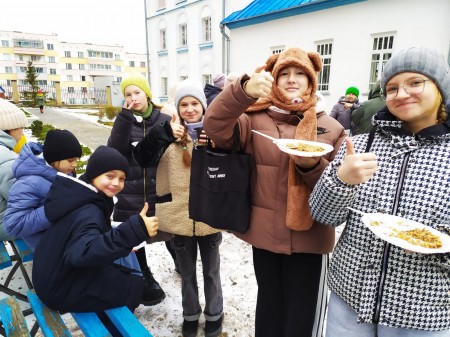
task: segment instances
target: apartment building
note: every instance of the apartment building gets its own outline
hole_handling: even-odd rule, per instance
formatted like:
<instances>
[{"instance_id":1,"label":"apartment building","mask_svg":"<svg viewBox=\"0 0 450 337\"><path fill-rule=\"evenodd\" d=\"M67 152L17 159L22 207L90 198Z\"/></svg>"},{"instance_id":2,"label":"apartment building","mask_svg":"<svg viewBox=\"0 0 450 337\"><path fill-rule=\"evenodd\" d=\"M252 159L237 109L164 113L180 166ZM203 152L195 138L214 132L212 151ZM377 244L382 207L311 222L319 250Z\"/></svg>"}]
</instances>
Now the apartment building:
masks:
<instances>
[{"instance_id":1,"label":"apartment building","mask_svg":"<svg viewBox=\"0 0 450 337\"><path fill-rule=\"evenodd\" d=\"M228 73L233 70L226 67L226 60L229 55L224 54L225 46L229 41L225 31L221 30L220 21L232 12L245 7L251 0L230 1L222 0L156 0L147 2L147 26L149 51L151 88L156 99L162 102L167 101L169 89L180 81L189 78L199 81L204 85L212 82L212 77L218 73Z\"/></svg>"},{"instance_id":2,"label":"apartment building","mask_svg":"<svg viewBox=\"0 0 450 337\"><path fill-rule=\"evenodd\" d=\"M14 89L18 92L20 100L20 93L27 88L26 77L26 69L29 61L32 61L38 75L38 85L46 93L48 99L60 100L67 105L84 104L106 104L106 88L109 87L112 105L121 105L122 96L119 89L120 82L127 73L139 72L147 76L147 58L145 54L127 53L122 46L117 45L113 46L85 43L61 42L56 34L51 35L10 31L0 31L0 86L5 90L5 96L9 99L13 99Z\"/></svg>"}]
</instances>

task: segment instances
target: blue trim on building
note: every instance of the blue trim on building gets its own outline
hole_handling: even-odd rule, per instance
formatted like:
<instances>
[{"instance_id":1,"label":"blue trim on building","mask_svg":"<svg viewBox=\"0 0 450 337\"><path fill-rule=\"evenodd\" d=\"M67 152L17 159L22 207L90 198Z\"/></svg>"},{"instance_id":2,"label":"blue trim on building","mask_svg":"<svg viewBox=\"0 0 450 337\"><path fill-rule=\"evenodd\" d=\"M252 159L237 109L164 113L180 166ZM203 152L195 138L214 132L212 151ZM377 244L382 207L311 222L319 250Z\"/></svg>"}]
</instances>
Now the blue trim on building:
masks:
<instances>
[{"instance_id":1,"label":"blue trim on building","mask_svg":"<svg viewBox=\"0 0 450 337\"><path fill-rule=\"evenodd\" d=\"M206 42L208 43L203 43L198 45L200 50L209 49L213 47L213 42Z\"/></svg>"},{"instance_id":2,"label":"blue trim on building","mask_svg":"<svg viewBox=\"0 0 450 337\"><path fill-rule=\"evenodd\" d=\"M239 28L284 18L313 12L366 1L368 0L310 0L282 1L278 0L274 4L274 0L255 0L242 10L233 13L220 22L230 29Z\"/></svg>"},{"instance_id":3,"label":"blue trim on building","mask_svg":"<svg viewBox=\"0 0 450 337\"><path fill-rule=\"evenodd\" d=\"M181 47L177 49L177 53L187 53L189 49L188 47Z\"/></svg>"},{"instance_id":4,"label":"blue trim on building","mask_svg":"<svg viewBox=\"0 0 450 337\"><path fill-rule=\"evenodd\" d=\"M163 51L158 51L157 54L159 56L167 56L168 54L168 50L161 50Z\"/></svg>"}]
</instances>

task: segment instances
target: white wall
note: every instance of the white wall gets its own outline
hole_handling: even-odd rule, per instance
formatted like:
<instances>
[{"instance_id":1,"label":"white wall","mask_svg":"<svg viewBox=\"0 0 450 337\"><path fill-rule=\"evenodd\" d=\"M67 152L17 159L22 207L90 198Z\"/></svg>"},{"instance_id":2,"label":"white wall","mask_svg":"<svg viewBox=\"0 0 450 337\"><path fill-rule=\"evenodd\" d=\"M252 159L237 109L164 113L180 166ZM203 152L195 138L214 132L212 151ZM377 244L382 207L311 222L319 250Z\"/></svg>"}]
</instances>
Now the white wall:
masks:
<instances>
[{"instance_id":1,"label":"white wall","mask_svg":"<svg viewBox=\"0 0 450 337\"><path fill-rule=\"evenodd\" d=\"M309 51L316 51L315 41L332 39L333 43L329 92L325 93L328 113L348 86L357 86L360 90L360 101L367 100L373 34L395 32L393 53L411 46L425 46L439 49L447 59L449 54L450 36L450 1L446 0L369 0L369 1L334 8L230 30L231 44L231 71L252 73L256 66L262 65L271 53L270 47L279 45L296 46Z\"/></svg>"}]
</instances>

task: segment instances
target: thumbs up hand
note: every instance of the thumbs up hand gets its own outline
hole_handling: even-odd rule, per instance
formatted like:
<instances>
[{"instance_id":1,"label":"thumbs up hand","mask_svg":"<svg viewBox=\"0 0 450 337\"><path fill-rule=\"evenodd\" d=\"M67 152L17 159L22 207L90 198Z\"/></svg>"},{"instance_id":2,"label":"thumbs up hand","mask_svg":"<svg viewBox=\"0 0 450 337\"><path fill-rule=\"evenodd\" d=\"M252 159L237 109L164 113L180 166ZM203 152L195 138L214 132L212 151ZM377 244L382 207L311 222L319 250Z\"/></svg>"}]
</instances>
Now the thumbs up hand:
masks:
<instances>
[{"instance_id":1,"label":"thumbs up hand","mask_svg":"<svg viewBox=\"0 0 450 337\"><path fill-rule=\"evenodd\" d=\"M344 160L337 172L339 178L345 183L350 185L354 185L364 183L370 179L374 174L377 170L377 159L375 153L355 153L354 145L350 137L346 137L345 139L347 150Z\"/></svg>"},{"instance_id":2,"label":"thumbs up hand","mask_svg":"<svg viewBox=\"0 0 450 337\"><path fill-rule=\"evenodd\" d=\"M177 139L182 137L184 133L184 127L176 122L177 117L176 115L172 115L172 118L170 122L170 125L172 129L173 136Z\"/></svg>"},{"instance_id":3,"label":"thumbs up hand","mask_svg":"<svg viewBox=\"0 0 450 337\"><path fill-rule=\"evenodd\" d=\"M251 76L249 80L244 84L244 90L247 95L253 98L267 97L271 93L272 83L275 81L269 72L264 71L266 65L262 65L264 66L257 67L255 71Z\"/></svg>"},{"instance_id":4,"label":"thumbs up hand","mask_svg":"<svg viewBox=\"0 0 450 337\"><path fill-rule=\"evenodd\" d=\"M147 202L145 202L144 206L140 213L140 215L144 222L149 236L153 237L157 234L158 226L158 218L153 216L154 217L147 217L146 213L147 213L149 207Z\"/></svg>"}]
</instances>

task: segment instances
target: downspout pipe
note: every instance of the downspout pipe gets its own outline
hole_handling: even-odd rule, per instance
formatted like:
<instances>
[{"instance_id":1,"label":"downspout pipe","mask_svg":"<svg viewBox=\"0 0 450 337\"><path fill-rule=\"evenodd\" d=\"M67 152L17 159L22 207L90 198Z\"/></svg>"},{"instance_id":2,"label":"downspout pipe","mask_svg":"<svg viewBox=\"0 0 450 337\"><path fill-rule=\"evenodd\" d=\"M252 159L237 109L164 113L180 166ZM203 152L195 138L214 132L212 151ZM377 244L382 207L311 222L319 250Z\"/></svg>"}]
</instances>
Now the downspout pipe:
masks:
<instances>
[{"instance_id":1,"label":"downspout pipe","mask_svg":"<svg viewBox=\"0 0 450 337\"><path fill-rule=\"evenodd\" d=\"M221 33L223 37L222 42L223 47L222 56L222 72L226 74L230 74L230 40L229 36L225 33L225 25L221 24L220 27ZM226 58L226 70L225 67L225 60ZM225 58L225 53L226 53L226 57Z\"/></svg>"},{"instance_id":2,"label":"downspout pipe","mask_svg":"<svg viewBox=\"0 0 450 337\"><path fill-rule=\"evenodd\" d=\"M146 43L146 47L147 65L147 78L150 84L150 87L152 87L151 83L150 66L149 50L148 31L148 25L147 20L148 22L147 13L147 0L144 0L144 4L145 22L145 29Z\"/></svg>"}]
</instances>

